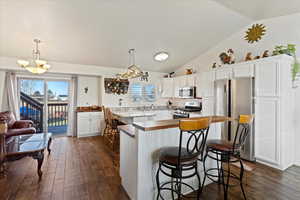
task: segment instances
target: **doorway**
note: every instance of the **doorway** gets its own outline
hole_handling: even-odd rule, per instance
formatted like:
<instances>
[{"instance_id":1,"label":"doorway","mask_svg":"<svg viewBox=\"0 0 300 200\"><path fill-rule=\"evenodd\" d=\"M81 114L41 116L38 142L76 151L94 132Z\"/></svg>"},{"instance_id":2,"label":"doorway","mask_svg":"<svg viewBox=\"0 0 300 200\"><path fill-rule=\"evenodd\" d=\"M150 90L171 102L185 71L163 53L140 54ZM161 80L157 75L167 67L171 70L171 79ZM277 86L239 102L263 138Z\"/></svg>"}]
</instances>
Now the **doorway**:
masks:
<instances>
[{"instance_id":1,"label":"doorway","mask_svg":"<svg viewBox=\"0 0 300 200\"><path fill-rule=\"evenodd\" d=\"M20 104L20 118L27 120L32 120L37 131L38 132L51 132L55 136L66 135L67 131L68 123L69 96L69 81L65 80L44 79L24 78L19 78Z\"/></svg>"}]
</instances>

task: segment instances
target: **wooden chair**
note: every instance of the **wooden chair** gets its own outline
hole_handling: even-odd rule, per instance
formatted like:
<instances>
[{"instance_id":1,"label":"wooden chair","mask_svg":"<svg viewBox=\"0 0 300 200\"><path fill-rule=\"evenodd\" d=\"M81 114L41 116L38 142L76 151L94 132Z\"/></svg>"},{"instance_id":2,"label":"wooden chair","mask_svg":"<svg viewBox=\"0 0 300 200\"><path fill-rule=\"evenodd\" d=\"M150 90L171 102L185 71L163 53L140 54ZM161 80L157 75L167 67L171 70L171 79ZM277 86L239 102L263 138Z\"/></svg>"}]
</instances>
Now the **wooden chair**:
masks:
<instances>
[{"instance_id":1,"label":"wooden chair","mask_svg":"<svg viewBox=\"0 0 300 200\"><path fill-rule=\"evenodd\" d=\"M104 108L104 113L105 121L106 125L104 131L104 140L107 145L111 150L115 152L119 152L119 132L117 127L118 125L117 121L113 118L113 115L110 109L108 108Z\"/></svg>"}]
</instances>

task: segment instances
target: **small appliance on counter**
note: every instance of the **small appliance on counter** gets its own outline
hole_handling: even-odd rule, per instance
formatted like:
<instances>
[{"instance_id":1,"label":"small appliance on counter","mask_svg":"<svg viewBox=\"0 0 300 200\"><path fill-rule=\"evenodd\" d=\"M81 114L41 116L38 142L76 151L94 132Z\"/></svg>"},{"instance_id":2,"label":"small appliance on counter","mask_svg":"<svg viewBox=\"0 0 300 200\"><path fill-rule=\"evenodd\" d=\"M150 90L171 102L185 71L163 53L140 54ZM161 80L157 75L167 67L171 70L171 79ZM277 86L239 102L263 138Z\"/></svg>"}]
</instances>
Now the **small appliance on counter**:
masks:
<instances>
[{"instance_id":1,"label":"small appliance on counter","mask_svg":"<svg viewBox=\"0 0 300 200\"><path fill-rule=\"evenodd\" d=\"M179 88L179 93L178 93L180 98L196 98L196 87L182 87L184 88Z\"/></svg>"},{"instance_id":2,"label":"small appliance on counter","mask_svg":"<svg viewBox=\"0 0 300 200\"><path fill-rule=\"evenodd\" d=\"M183 108L179 108L174 111L173 115L173 119L184 118L188 118L190 117L190 113L193 112L201 112L202 110L202 102L200 101L189 101L191 102L186 102L184 107Z\"/></svg>"}]
</instances>

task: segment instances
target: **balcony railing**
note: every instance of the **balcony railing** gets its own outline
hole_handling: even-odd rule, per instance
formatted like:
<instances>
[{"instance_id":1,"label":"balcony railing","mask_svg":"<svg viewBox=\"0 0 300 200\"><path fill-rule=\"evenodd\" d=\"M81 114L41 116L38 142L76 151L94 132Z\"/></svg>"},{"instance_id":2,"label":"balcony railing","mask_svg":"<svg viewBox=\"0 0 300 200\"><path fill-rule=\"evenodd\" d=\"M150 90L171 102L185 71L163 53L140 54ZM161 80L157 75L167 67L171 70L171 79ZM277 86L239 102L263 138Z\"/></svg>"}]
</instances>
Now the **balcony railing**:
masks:
<instances>
[{"instance_id":1,"label":"balcony railing","mask_svg":"<svg viewBox=\"0 0 300 200\"><path fill-rule=\"evenodd\" d=\"M33 121L34 125L37 130L37 132L43 132L43 124L44 104L43 104L22 92L21 93L20 97L21 101L20 112L21 119L28 119ZM50 102L47 104L48 110L48 115L47 119L48 123L48 127L49 131L54 132L61 133L65 133L68 121L68 103L64 102Z\"/></svg>"}]
</instances>

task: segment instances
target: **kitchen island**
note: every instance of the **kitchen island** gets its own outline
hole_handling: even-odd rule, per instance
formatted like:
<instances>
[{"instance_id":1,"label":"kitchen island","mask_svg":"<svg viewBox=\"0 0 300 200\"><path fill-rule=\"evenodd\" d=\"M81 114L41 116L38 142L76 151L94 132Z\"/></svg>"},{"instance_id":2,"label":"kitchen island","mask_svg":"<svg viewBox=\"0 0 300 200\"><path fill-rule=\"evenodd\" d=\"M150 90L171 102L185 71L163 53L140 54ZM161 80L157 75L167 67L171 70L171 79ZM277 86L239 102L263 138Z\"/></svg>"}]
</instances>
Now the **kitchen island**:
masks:
<instances>
[{"instance_id":1,"label":"kitchen island","mask_svg":"<svg viewBox=\"0 0 300 200\"><path fill-rule=\"evenodd\" d=\"M155 199L157 193L155 177L158 161L158 152L161 147L172 146L178 146L179 142L179 119L173 120L148 121L140 122L135 122L132 124L121 126L119 127L120 133L120 174L122 181L122 185L131 199L134 200L150 200ZM208 139L217 139L221 137L220 128L221 123L230 120L229 118L221 116L211 116L212 120L212 123L210 127ZM207 159L207 167L215 167L216 163ZM198 186L196 179L186 180L196 187ZM203 170L202 164L199 164L199 172L203 178ZM166 181L168 177L162 177L160 181ZM165 195L165 199L170 199L166 193ZM188 193L191 192L187 190L184 192Z\"/></svg>"}]
</instances>

